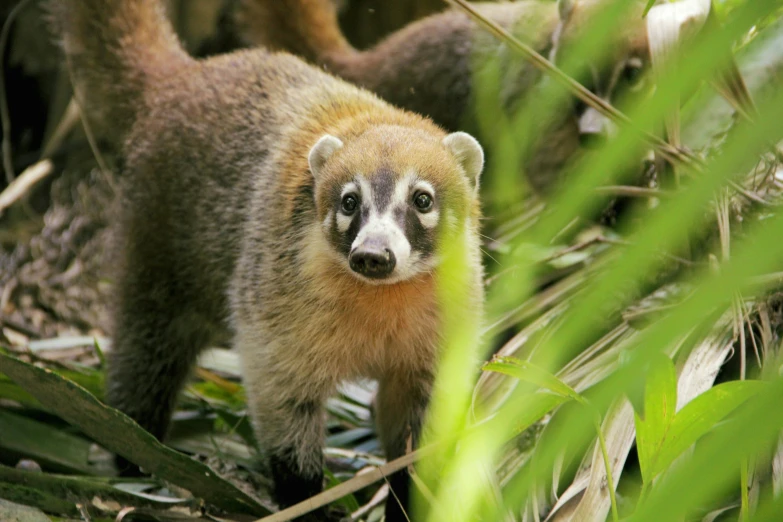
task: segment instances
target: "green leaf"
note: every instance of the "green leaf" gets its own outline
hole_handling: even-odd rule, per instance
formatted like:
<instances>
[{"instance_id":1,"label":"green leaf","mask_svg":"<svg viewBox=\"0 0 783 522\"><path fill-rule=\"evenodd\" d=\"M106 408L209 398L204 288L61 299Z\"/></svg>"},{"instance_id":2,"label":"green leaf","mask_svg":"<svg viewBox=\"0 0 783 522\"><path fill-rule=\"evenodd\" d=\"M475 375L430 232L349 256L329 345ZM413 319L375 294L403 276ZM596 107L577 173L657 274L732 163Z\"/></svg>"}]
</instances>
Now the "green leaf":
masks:
<instances>
[{"instance_id":1,"label":"green leaf","mask_svg":"<svg viewBox=\"0 0 783 522\"><path fill-rule=\"evenodd\" d=\"M193 498L185 499L146 494L142 491L151 487L159 487L158 483L149 480L139 479L134 483L128 483L126 478L85 477L53 474L20 470L0 465L0 494L10 500L37 507L49 512L75 515L79 513L74 503L79 502L89 505L91 513L96 510L114 514L125 506L160 508L167 508L175 504L196 505Z\"/></svg>"},{"instance_id":2,"label":"green leaf","mask_svg":"<svg viewBox=\"0 0 783 522\"><path fill-rule=\"evenodd\" d=\"M675 415L677 396L677 383L674 365L668 357L661 355L653 360L645 383L644 402L644 410L641 414L637 411L634 416L636 431L637 451L644 483L649 484L653 477L653 472L661 448L664 443L667 432Z\"/></svg>"},{"instance_id":3,"label":"green leaf","mask_svg":"<svg viewBox=\"0 0 783 522\"><path fill-rule=\"evenodd\" d=\"M763 390L767 384L761 381L731 381L713 387L690 402L679 411L670 426L651 471L653 477L665 470L685 451L693 444L708 432L718 423L746 401Z\"/></svg>"},{"instance_id":4,"label":"green leaf","mask_svg":"<svg viewBox=\"0 0 783 522\"><path fill-rule=\"evenodd\" d=\"M0 398L7 399L28 407L42 409L41 404L33 397L12 381L3 375L0 375Z\"/></svg>"},{"instance_id":5,"label":"green leaf","mask_svg":"<svg viewBox=\"0 0 783 522\"><path fill-rule=\"evenodd\" d=\"M51 410L111 451L123 456L151 473L191 491L194 495L226 510L263 515L270 512L256 500L216 474L212 469L164 445L124 414L103 404L83 388L49 370L36 367L13 357L0 354L0 371L4 373Z\"/></svg>"},{"instance_id":6,"label":"green leaf","mask_svg":"<svg viewBox=\"0 0 783 522\"><path fill-rule=\"evenodd\" d=\"M353 494L348 494L335 502L334 504L344 507L349 513L359 509L360 505ZM342 481L326 467L324 467L324 474L327 482L326 487L328 489L339 485Z\"/></svg>"},{"instance_id":7,"label":"green leaf","mask_svg":"<svg viewBox=\"0 0 783 522\"><path fill-rule=\"evenodd\" d=\"M31 458L44 466L70 472L95 472L88 464L89 451L91 442L81 437L68 433L57 427L28 418L11 412L7 410L0 409L0 426L2 426L2 437L0 437L0 448L18 457Z\"/></svg>"},{"instance_id":8,"label":"green leaf","mask_svg":"<svg viewBox=\"0 0 783 522\"><path fill-rule=\"evenodd\" d=\"M0 520L7 522L51 522L51 519L38 509L21 504L17 504L1 499L0 500Z\"/></svg>"},{"instance_id":9,"label":"green leaf","mask_svg":"<svg viewBox=\"0 0 783 522\"><path fill-rule=\"evenodd\" d=\"M494 361L486 364L481 368L484 370L505 374L523 381L531 383L547 389L557 394L574 400L581 403L585 402L581 395L547 371L528 362L511 357L500 357Z\"/></svg>"},{"instance_id":10,"label":"green leaf","mask_svg":"<svg viewBox=\"0 0 783 522\"><path fill-rule=\"evenodd\" d=\"M647 17L646 16L651 8L655 5L656 1L657 0L648 0L648 2L645 7L643 14L643 16Z\"/></svg>"}]
</instances>

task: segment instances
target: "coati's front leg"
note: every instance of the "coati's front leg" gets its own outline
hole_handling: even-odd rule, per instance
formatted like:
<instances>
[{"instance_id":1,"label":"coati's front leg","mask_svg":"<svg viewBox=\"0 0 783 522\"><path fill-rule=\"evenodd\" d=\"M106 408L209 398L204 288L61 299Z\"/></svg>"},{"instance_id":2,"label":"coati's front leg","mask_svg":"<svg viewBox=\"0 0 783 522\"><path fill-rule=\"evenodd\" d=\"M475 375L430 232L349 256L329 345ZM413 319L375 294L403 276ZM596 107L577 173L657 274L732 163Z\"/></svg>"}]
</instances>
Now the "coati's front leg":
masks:
<instances>
[{"instance_id":1,"label":"coati's front leg","mask_svg":"<svg viewBox=\"0 0 783 522\"><path fill-rule=\"evenodd\" d=\"M428 375L407 374L403 376L397 375L388 377L380 382L376 403L376 415L378 431L383 445L387 461L391 461L404 455L418 445L432 387L432 377ZM410 483L410 475L407 467L389 477L390 491L385 510L387 522L404 522L411 520Z\"/></svg>"},{"instance_id":2,"label":"coati's front leg","mask_svg":"<svg viewBox=\"0 0 783 522\"><path fill-rule=\"evenodd\" d=\"M318 383L307 370L295 363L285 364L275 358L274 342L264 346L258 343L242 342L243 336L240 328L238 339L243 359L245 383L249 407L259 445L268 462L274 483L273 496L282 509L296 504L322 491L324 478L323 467L324 463L323 452L325 421L324 404L327 396L332 390L327 383ZM325 520L326 511L322 510L313 514L310 519Z\"/></svg>"}]
</instances>

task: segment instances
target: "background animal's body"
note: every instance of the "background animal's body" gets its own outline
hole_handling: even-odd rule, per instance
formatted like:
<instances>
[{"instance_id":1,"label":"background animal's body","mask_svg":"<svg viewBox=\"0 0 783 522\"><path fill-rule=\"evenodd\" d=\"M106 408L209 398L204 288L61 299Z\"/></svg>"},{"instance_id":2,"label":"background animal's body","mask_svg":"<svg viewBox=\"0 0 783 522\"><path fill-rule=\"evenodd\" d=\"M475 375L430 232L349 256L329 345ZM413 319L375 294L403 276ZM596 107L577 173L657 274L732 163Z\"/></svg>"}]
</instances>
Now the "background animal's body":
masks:
<instances>
[{"instance_id":1,"label":"background animal's body","mask_svg":"<svg viewBox=\"0 0 783 522\"><path fill-rule=\"evenodd\" d=\"M118 235L119 258L113 351L109 362L107 400L161 439L165 434L174 403L198 352L213 340L231 335L243 354L249 405L259 441L270 459L278 502L287 506L322 489L323 402L340 380L361 375L379 378L379 431L389 459L404 454L406 435L419 429L434 371L439 341L439 306L436 296L438 243L444 236L465 243L465 265L472 273L462 301L469 317L480 317L482 298L475 182L481 169L481 148L467 135L449 135L422 117L394 109L373 95L338 80L290 56L258 50L239 52L200 62L185 56L155 0L75 0L50 4L77 82L77 91L99 123L124 144L124 183ZM415 188L399 181L412 173L430 183L441 216L430 239L431 263L424 268L408 263L408 279L392 284L372 284L350 270L348 260L362 245L353 245L347 255L339 250L350 232L334 233L342 190L357 173L371 180L388 172L409 205ZM389 228L428 222L412 208ZM407 492L407 478L400 473L391 483L404 502ZM399 505L389 502L389 520L403 520ZM358 200L378 195L355 190Z\"/></svg>"},{"instance_id":2,"label":"background animal's body","mask_svg":"<svg viewBox=\"0 0 783 522\"><path fill-rule=\"evenodd\" d=\"M498 40L460 11L450 10L418 20L390 35L369 50L356 50L343 36L339 27L335 3L331 0L241 0L236 22L242 40L248 43L294 52L347 80L371 90L395 105L427 115L447 129L472 131L487 141L498 142L496 114L498 107L510 116L526 104L541 105L535 100L546 91L540 88L542 74L522 57L500 44ZM544 56L549 56L561 37L571 41L582 33L606 0L585 0L553 2L523 0L518 2L477 3L474 8ZM569 103L552 114L529 117L525 134L515 137L526 149L523 155L526 178L538 192L545 192L555 185L564 166L581 152L583 144L603 135L607 130L591 120L580 126L581 111L574 111ZM623 69L629 57L646 55L646 35L640 13L637 20L619 33L611 46L613 65L601 68L600 74L616 77L615 68ZM490 106L477 104L477 91L486 79L488 91L497 88L497 97ZM610 100L617 86L615 81L610 85L596 85L598 94ZM513 132L520 134L518 125Z\"/></svg>"},{"instance_id":3,"label":"background animal's body","mask_svg":"<svg viewBox=\"0 0 783 522\"><path fill-rule=\"evenodd\" d=\"M249 43L294 52L347 80L373 91L392 104L427 115L447 129L477 132L475 97L476 79L489 64L498 63L502 75L501 106L511 114L528 96L532 96L542 75L527 62L500 48L495 38L481 29L463 13L451 10L421 19L390 35L374 47L363 51L354 49L340 33L335 4L330 0L242 0L237 24L243 39ZM557 7L554 3L531 0L511 3L480 3L475 7L546 56L551 47L551 36L559 22ZM547 128L543 125L539 132L548 131L544 139L536 139L526 165L527 176L533 186L543 190L549 187L556 173L579 146L579 132L576 119L569 114Z\"/></svg>"}]
</instances>

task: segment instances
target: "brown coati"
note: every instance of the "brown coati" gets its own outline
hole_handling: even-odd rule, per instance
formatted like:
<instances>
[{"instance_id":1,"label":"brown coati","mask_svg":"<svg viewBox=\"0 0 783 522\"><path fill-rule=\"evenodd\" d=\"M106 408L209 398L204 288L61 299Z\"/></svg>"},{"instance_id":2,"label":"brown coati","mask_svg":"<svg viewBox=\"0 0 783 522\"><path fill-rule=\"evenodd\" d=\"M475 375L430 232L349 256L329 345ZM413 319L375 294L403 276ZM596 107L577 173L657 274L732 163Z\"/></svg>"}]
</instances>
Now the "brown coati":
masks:
<instances>
[{"instance_id":1,"label":"brown coati","mask_svg":"<svg viewBox=\"0 0 783 522\"><path fill-rule=\"evenodd\" d=\"M477 186L484 155L477 141L463 132L448 134L427 119L395 108L371 94L308 65L293 56L254 49L198 61L183 52L157 0L57 0L48 4L81 98L123 142L123 191L117 239L121 254L116 281L115 323L107 379L107 400L160 439L165 436L174 403L201 348L228 333L242 355L249 408L258 439L270 463L278 502L286 507L322 490L324 402L341 380L365 376L379 380L377 419L380 438L389 460L404 454L407 438L417 439L433 380L441 336L440 267L449 260L464 264L468 272L452 306L467 318L479 322L483 304L482 271L479 251ZM392 477L391 486L402 504L387 502L387 520L403 521L409 479L404 471Z\"/></svg>"},{"instance_id":2,"label":"brown coati","mask_svg":"<svg viewBox=\"0 0 783 522\"><path fill-rule=\"evenodd\" d=\"M501 45L494 36L478 26L462 11L450 10L421 19L392 34L369 50L356 50L340 32L334 0L240 0L240 5L235 16L237 28L245 45L258 45L293 52L351 82L371 90L395 105L429 116L449 130L464 130L478 134L483 141L497 141L497 136L487 136L487 128L495 130L494 121L482 126L475 120L484 109L475 105L475 85L484 68L494 60L500 73L498 94L501 107L512 115L528 98L539 96L542 74L519 55ZM583 29L606 0L577 0L554 2L523 0L516 2L474 4L476 9L543 55L552 55L560 37L569 39ZM532 127L525 142L531 147L525 156L524 170L532 186L540 191L550 188L564 165L586 146L592 147L605 131L593 112L574 102L574 111L570 106ZM614 80L595 83L596 93L609 98L619 88L625 75L635 81L647 55L646 35L640 9L635 8L627 31L620 31L610 47L615 50L613 68L600 68L600 74ZM644 2L632 1L643 9ZM620 77L614 74L614 68L620 69Z\"/></svg>"}]
</instances>

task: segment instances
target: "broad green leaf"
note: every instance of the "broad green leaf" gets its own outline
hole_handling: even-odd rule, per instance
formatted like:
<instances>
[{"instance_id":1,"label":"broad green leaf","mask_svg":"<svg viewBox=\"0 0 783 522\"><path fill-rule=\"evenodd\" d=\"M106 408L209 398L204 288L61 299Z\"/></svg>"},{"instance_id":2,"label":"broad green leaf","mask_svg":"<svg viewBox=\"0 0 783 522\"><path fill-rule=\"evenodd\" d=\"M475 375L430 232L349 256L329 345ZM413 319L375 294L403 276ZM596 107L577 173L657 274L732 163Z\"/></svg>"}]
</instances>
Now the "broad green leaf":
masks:
<instances>
[{"instance_id":1,"label":"broad green leaf","mask_svg":"<svg viewBox=\"0 0 783 522\"><path fill-rule=\"evenodd\" d=\"M694 399L681 409L675 417L669 428L651 471L653 477L667 469L680 455L699 439L707 433L718 423L746 401L760 392L765 388L766 383L759 381L732 381L717 385Z\"/></svg>"},{"instance_id":2,"label":"broad green leaf","mask_svg":"<svg viewBox=\"0 0 783 522\"><path fill-rule=\"evenodd\" d=\"M37 508L11 502L4 500L0 498L0 520L7 522L51 522L50 518Z\"/></svg>"},{"instance_id":3,"label":"broad green leaf","mask_svg":"<svg viewBox=\"0 0 783 522\"><path fill-rule=\"evenodd\" d=\"M13 357L0 354L0 372L4 373L51 410L111 451L119 454L151 473L191 491L194 495L230 511L258 514L265 514L269 511L256 500L216 474L211 468L163 445L126 415L101 403L85 389L49 370L36 367Z\"/></svg>"},{"instance_id":4,"label":"broad green leaf","mask_svg":"<svg viewBox=\"0 0 783 522\"><path fill-rule=\"evenodd\" d=\"M481 368L484 370L505 374L523 381L531 383L547 389L557 394L577 401L583 403L584 399L574 390L547 371L528 362L511 357L500 357L494 361L486 364Z\"/></svg>"},{"instance_id":5,"label":"broad green leaf","mask_svg":"<svg viewBox=\"0 0 783 522\"><path fill-rule=\"evenodd\" d=\"M6 452L10 452L20 458L31 458L45 467L72 472L95 472L88 463L89 451L91 442L84 438L64 431L60 428L19 415L0 408L0 426L2 426L2 435L0 439L0 447Z\"/></svg>"},{"instance_id":6,"label":"broad green leaf","mask_svg":"<svg viewBox=\"0 0 783 522\"><path fill-rule=\"evenodd\" d=\"M61 496L19 483L4 482L0 480L0 498L8 500L12 502L35 507L47 512L78 517L79 511L75 503L65 500Z\"/></svg>"},{"instance_id":7,"label":"broad green leaf","mask_svg":"<svg viewBox=\"0 0 783 522\"><path fill-rule=\"evenodd\" d=\"M668 357L661 355L653 360L646 378L644 397L644 412L635 412L634 418L636 429L637 450L644 483L649 483L652 479L658 455L665 441L666 434L675 415L676 407L677 387L676 374L673 363Z\"/></svg>"},{"instance_id":8,"label":"broad green leaf","mask_svg":"<svg viewBox=\"0 0 783 522\"><path fill-rule=\"evenodd\" d=\"M74 502L79 501L88 505L92 504L90 511L98 510L115 514L123 507L128 506L138 507L167 508L175 504L186 504L195 505L195 498L164 497L143 492L151 487L160 487L159 483L148 480L138 479L136 483L129 483L123 478L88 477L63 475L26 471L0 465L0 495L17 502L38 507L49 512L65 514L79 514Z\"/></svg>"},{"instance_id":9,"label":"broad green leaf","mask_svg":"<svg viewBox=\"0 0 783 522\"><path fill-rule=\"evenodd\" d=\"M18 403L24 406L40 409L42 408L41 404L31 395L5 376L0 375L0 398L10 400Z\"/></svg>"}]
</instances>

